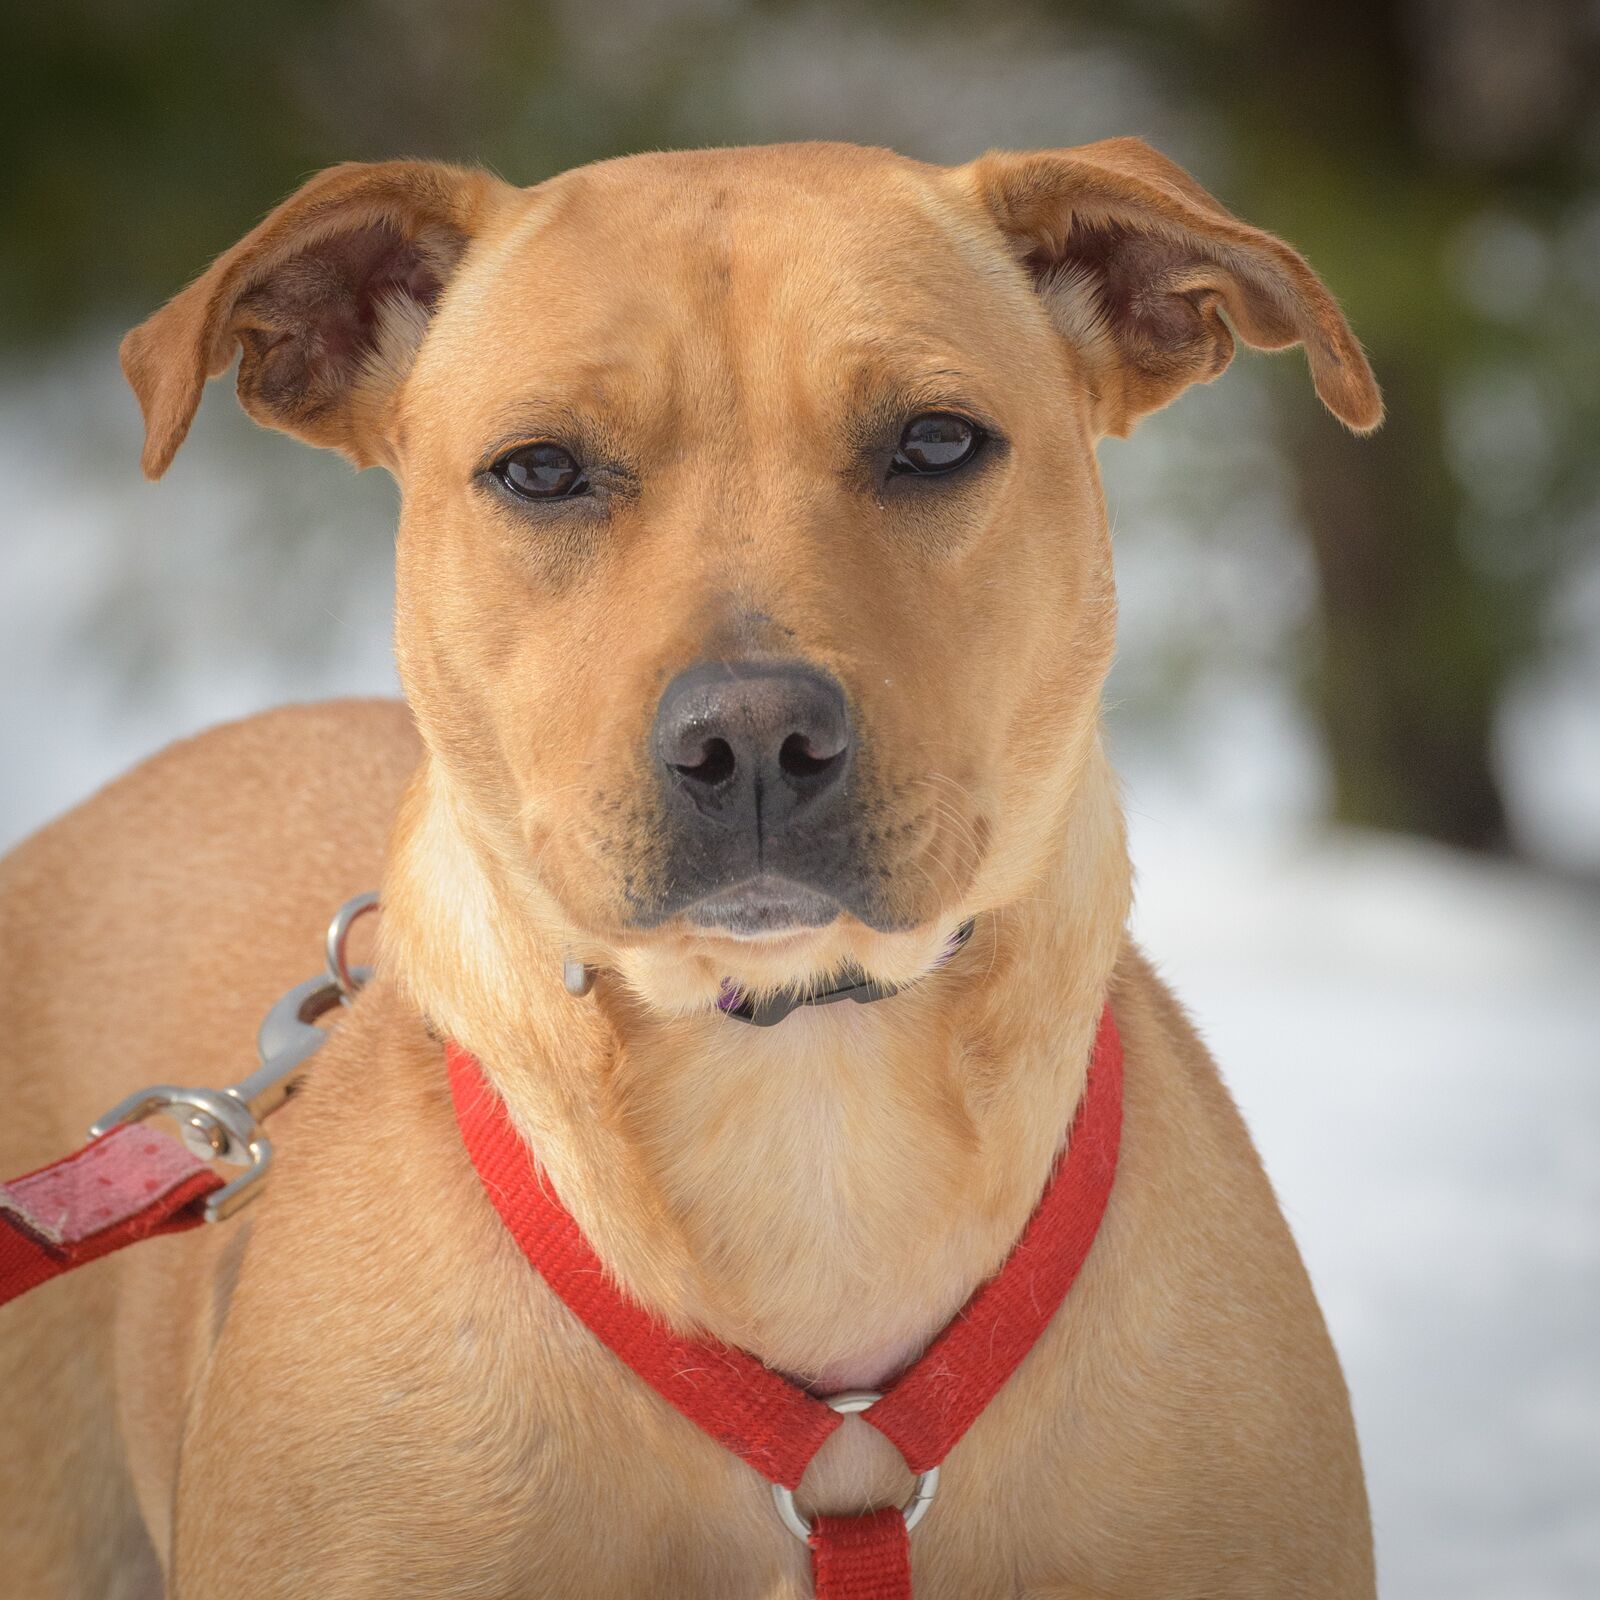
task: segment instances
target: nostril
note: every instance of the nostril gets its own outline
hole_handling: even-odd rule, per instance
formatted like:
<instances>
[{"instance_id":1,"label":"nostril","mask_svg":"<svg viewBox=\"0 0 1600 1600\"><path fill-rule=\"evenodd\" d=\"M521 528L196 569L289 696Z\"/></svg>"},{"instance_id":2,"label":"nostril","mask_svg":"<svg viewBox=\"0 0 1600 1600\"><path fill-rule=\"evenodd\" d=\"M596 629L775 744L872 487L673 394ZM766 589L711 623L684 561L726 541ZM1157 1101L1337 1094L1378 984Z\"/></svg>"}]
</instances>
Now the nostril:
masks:
<instances>
[{"instance_id":1,"label":"nostril","mask_svg":"<svg viewBox=\"0 0 1600 1600\"><path fill-rule=\"evenodd\" d=\"M666 785L667 803L691 809L725 827L750 825L758 842L765 830L786 825L791 815L810 807L815 821L825 794L841 795L854 760L851 721L842 686L831 675L802 662L705 661L680 672L662 691L648 741L649 760Z\"/></svg>"},{"instance_id":2,"label":"nostril","mask_svg":"<svg viewBox=\"0 0 1600 1600\"><path fill-rule=\"evenodd\" d=\"M736 760L731 746L725 739L715 737L705 740L700 753L701 759L695 763L674 763L675 769L681 776L709 787L717 786L727 781L735 772Z\"/></svg>"},{"instance_id":3,"label":"nostril","mask_svg":"<svg viewBox=\"0 0 1600 1600\"><path fill-rule=\"evenodd\" d=\"M795 778L809 778L825 773L839 762L843 754L843 748L826 754L815 754L808 736L795 732L784 740L779 753L779 765L782 773Z\"/></svg>"}]
</instances>

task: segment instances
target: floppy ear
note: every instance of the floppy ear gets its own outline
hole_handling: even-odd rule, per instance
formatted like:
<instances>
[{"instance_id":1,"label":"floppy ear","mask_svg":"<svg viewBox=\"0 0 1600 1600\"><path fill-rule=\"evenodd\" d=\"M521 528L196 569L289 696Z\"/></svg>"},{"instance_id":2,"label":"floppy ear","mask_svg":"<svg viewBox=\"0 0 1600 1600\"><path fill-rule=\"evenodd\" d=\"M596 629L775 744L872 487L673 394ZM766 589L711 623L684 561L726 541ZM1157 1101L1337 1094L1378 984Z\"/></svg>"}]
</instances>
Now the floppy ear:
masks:
<instances>
[{"instance_id":1,"label":"floppy ear","mask_svg":"<svg viewBox=\"0 0 1600 1600\"><path fill-rule=\"evenodd\" d=\"M472 238L508 186L484 172L424 162L339 165L313 178L121 344L121 364L142 408L146 429L142 468L151 479L163 474L188 431L206 380L223 372L240 349L238 392L245 410L259 422L343 452L363 467L385 458L389 403L409 368L436 303Z\"/></svg>"},{"instance_id":2,"label":"floppy ear","mask_svg":"<svg viewBox=\"0 0 1600 1600\"><path fill-rule=\"evenodd\" d=\"M1186 173L1139 139L1120 138L1060 151L988 154L962 170L1038 288L1056 327L1085 359L1092 387L1096 433L1126 435L1140 416L1165 404L1191 383L1209 381L1228 366L1237 336L1258 349L1304 345L1316 391L1331 411L1358 433L1372 430L1382 419L1382 400L1369 364L1336 303L1302 257L1285 243L1234 218Z\"/></svg>"}]
</instances>

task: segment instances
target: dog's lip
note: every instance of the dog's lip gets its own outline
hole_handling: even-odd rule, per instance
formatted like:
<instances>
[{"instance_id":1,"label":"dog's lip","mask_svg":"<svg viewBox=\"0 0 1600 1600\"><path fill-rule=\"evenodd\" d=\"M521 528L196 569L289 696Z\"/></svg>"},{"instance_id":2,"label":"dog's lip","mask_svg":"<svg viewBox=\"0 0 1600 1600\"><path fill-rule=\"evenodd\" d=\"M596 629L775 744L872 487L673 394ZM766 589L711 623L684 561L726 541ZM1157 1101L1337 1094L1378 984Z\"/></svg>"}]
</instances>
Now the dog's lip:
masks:
<instances>
[{"instance_id":1,"label":"dog's lip","mask_svg":"<svg viewBox=\"0 0 1600 1600\"><path fill-rule=\"evenodd\" d=\"M837 918L840 908L835 901L820 892L774 874L764 873L720 890L693 903L683 913L694 927L745 942L786 939L827 925Z\"/></svg>"}]
</instances>

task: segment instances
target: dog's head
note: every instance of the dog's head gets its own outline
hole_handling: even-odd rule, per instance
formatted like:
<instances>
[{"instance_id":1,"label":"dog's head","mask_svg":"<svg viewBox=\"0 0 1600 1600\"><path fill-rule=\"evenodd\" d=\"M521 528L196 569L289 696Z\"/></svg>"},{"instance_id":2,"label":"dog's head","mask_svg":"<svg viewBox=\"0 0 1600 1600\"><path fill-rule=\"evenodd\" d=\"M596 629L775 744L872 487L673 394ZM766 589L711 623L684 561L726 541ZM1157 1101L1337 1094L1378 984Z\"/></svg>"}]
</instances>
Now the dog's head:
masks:
<instances>
[{"instance_id":1,"label":"dog's head","mask_svg":"<svg viewBox=\"0 0 1600 1600\"><path fill-rule=\"evenodd\" d=\"M442 781L482 856L586 950L653 949L759 982L802 981L844 961L903 977L908 939L925 956L961 917L1023 894L1050 849L1088 751L1114 635L1113 577L1093 445L1228 364L1235 335L1260 348L1303 344L1318 393L1352 428L1374 427L1381 409L1369 367L1331 297L1291 248L1231 217L1184 173L1135 140L933 168L876 150L824 145L641 156L582 169L522 191L483 173L417 162L338 167L311 181L124 343L124 365L147 417L146 472L164 472L211 377L240 353L239 395L256 419L392 471L401 484L398 644L403 681Z\"/></svg>"}]
</instances>

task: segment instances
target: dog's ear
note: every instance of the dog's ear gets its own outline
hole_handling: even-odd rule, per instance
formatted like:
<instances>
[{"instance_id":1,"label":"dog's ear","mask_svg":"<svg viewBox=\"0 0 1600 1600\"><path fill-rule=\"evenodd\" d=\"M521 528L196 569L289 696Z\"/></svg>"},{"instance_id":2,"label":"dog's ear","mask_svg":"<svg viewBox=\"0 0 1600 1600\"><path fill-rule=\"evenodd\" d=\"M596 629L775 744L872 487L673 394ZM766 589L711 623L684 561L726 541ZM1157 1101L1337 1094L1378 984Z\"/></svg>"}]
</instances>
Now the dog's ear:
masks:
<instances>
[{"instance_id":1,"label":"dog's ear","mask_svg":"<svg viewBox=\"0 0 1600 1600\"><path fill-rule=\"evenodd\" d=\"M121 343L122 368L139 401L147 428L142 467L151 479L164 473L189 429L206 380L225 371L239 346L239 399L252 418L313 443L339 449L363 467L386 458L385 428L390 402L418 349L435 305L472 239L509 187L485 172L421 162L337 165L311 180Z\"/></svg>"},{"instance_id":2,"label":"dog's ear","mask_svg":"<svg viewBox=\"0 0 1600 1600\"><path fill-rule=\"evenodd\" d=\"M1234 218L1185 172L1140 140L1123 137L1066 150L1025 153L992 152L961 170L1032 277L1058 331L1079 351L1091 383L1096 433L1126 435L1141 415L1164 405L1191 383L1209 381L1228 366L1236 334L1251 346L1268 350L1303 344L1317 392L1331 411L1358 433L1372 430L1382 419L1381 395L1364 354L1332 297L1302 257L1282 241Z\"/></svg>"}]
</instances>

